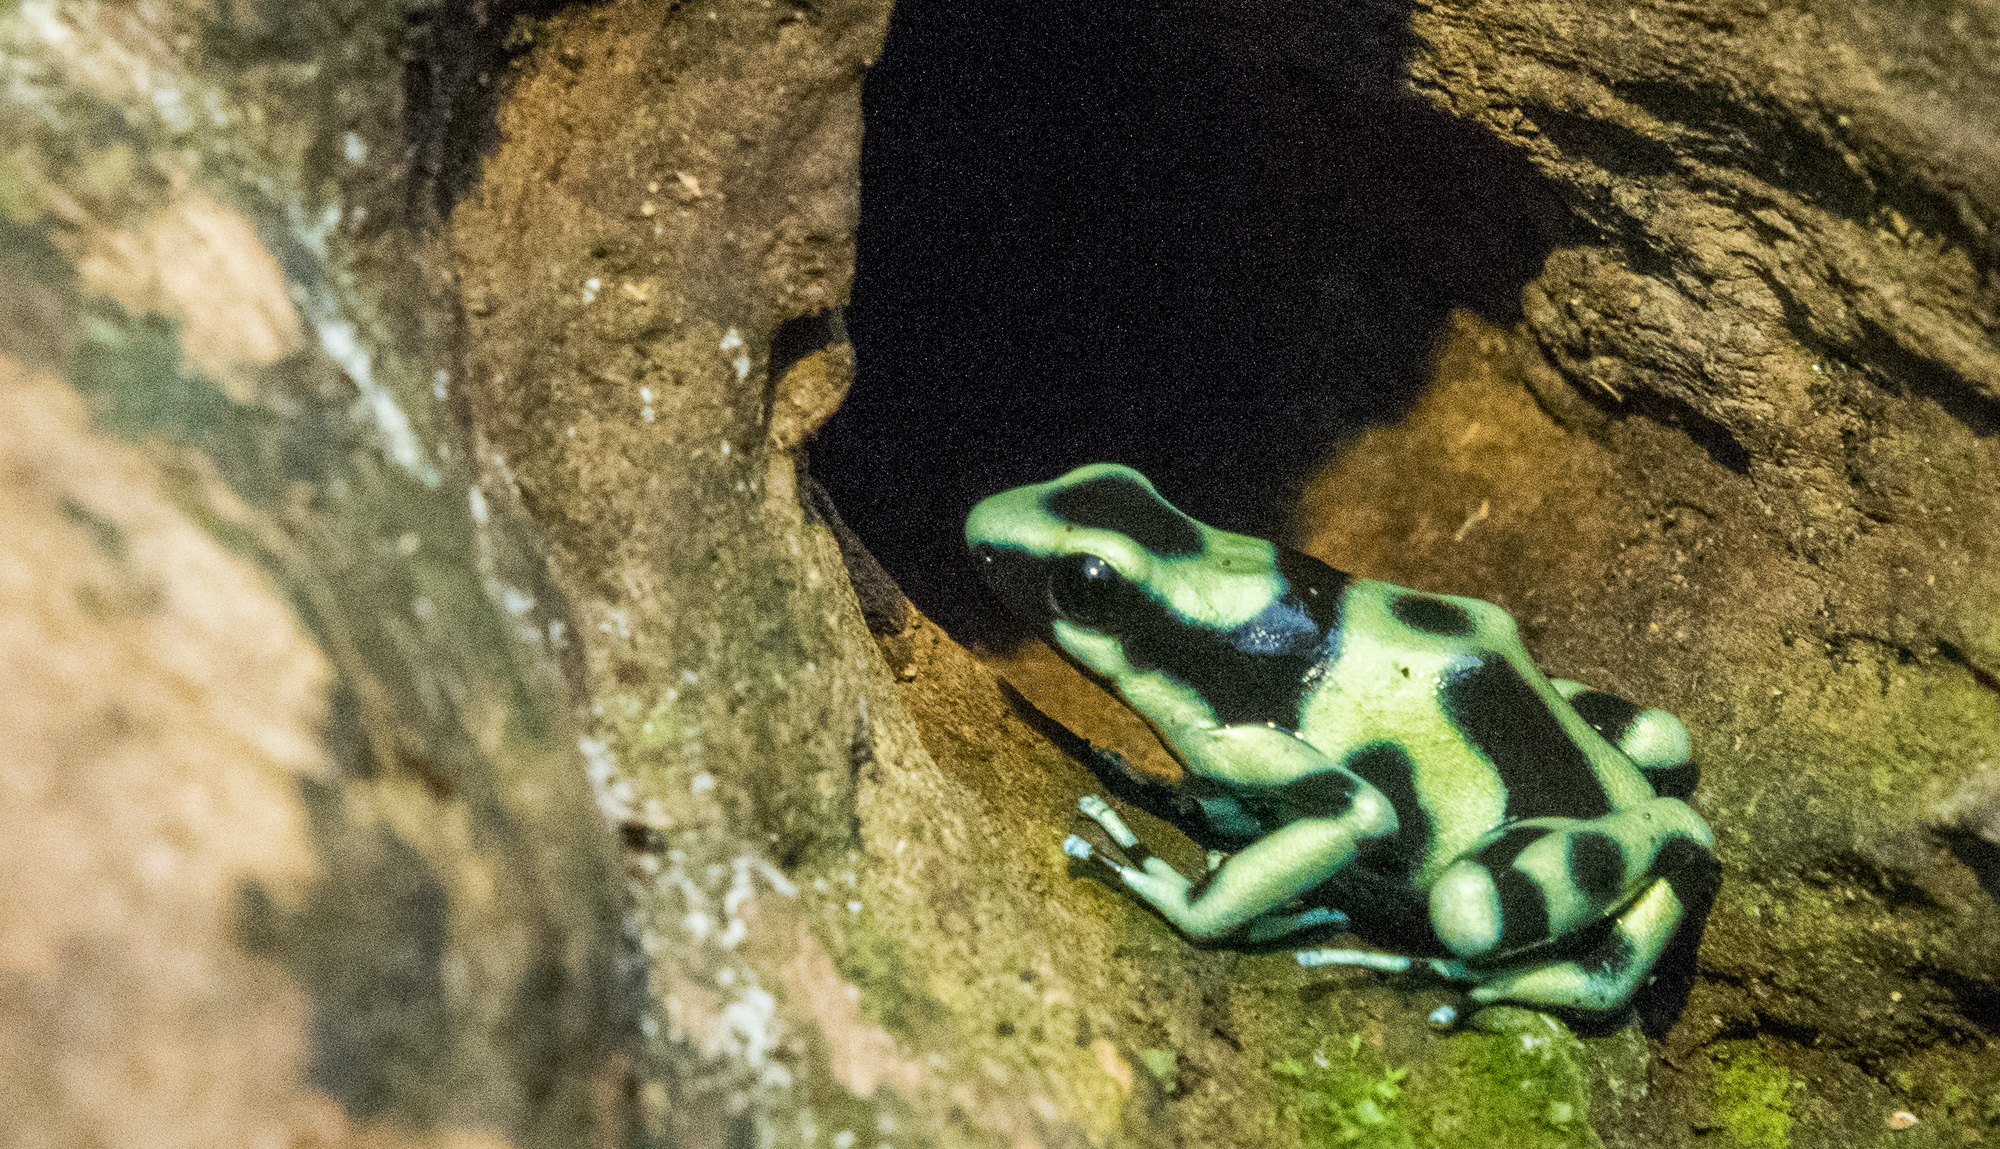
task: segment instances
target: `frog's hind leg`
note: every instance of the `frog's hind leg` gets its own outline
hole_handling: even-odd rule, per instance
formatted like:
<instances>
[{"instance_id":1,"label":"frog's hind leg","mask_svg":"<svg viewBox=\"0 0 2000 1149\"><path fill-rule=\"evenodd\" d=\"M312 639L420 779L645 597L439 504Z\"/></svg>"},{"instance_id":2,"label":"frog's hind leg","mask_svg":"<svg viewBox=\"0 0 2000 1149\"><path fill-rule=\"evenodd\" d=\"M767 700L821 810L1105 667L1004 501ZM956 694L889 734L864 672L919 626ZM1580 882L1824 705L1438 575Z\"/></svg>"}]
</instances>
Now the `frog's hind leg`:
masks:
<instances>
[{"instance_id":1,"label":"frog's hind leg","mask_svg":"<svg viewBox=\"0 0 2000 1149\"><path fill-rule=\"evenodd\" d=\"M1673 799L1653 799L1595 819L1539 819L1511 826L1484 846L1450 865L1431 890L1431 921L1440 939L1474 970L1484 969L1470 995L1477 1002L1511 1000L1548 1007L1595 1011L1621 1008L1685 920L1706 914L1718 880L1709 829L1685 804ZM1583 930L1615 910L1611 927L1584 955L1542 962L1508 963L1508 955L1527 952Z\"/></svg>"},{"instance_id":2,"label":"frog's hind leg","mask_svg":"<svg viewBox=\"0 0 2000 1149\"><path fill-rule=\"evenodd\" d=\"M1644 774L1657 795L1682 799L1692 794L1699 781L1699 765L1692 759L1690 738L1684 725L1666 710L1643 708L1623 698L1568 679L1551 679L1552 686L1592 727L1631 758Z\"/></svg>"},{"instance_id":3,"label":"frog's hind leg","mask_svg":"<svg viewBox=\"0 0 2000 1149\"><path fill-rule=\"evenodd\" d=\"M1476 1003L1515 1001L1551 1008L1600 1013L1623 1009L1645 981L1667 947L1682 929L1700 930L1719 884L1719 869L1713 855L1681 839L1682 848L1662 853L1661 874L1641 897L1614 919L1610 931L1586 952L1573 958L1519 967L1487 977L1467 994ZM1698 943L1699 933L1689 935Z\"/></svg>"}]
</instances>

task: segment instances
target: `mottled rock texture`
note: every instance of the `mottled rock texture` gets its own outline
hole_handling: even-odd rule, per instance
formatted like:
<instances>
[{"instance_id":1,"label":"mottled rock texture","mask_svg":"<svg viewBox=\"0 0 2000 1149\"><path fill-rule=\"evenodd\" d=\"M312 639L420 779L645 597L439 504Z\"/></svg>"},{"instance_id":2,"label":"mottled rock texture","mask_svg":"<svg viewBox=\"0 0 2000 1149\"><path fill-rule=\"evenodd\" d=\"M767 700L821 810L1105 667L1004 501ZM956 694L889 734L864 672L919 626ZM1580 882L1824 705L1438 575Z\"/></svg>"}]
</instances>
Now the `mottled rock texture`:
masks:
<instances>
[{"instance_id":1,"label":"mottled rock texture","mask_svg":"<svg viewBox=\"0 0 2000 1149\"><path fill-rule=\"evenodd\" d=\"M0 686L0 1094L0 1141L17 1146L614 1146L630 1139L637 996L621 942L612 840L589 795L557 639L561 615L505 480L473 467L469 435L449 410L456 306L398 177L405 56L422 36L405 11L359 5L21 4L0 7Z\"/></svg>"}]
</instances>

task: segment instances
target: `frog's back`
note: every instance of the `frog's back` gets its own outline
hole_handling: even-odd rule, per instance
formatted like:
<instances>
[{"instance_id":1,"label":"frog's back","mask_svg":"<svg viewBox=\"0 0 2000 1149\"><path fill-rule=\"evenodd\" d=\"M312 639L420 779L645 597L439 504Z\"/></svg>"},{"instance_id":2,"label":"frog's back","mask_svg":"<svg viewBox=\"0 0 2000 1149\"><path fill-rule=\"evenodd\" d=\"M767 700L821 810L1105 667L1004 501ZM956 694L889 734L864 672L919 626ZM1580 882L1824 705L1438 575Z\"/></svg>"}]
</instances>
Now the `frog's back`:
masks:
<instances>
[{"instance_id":1,"label":"frog's back","mask_svg":"<svg viewBox=\"0 0 2000 1149\"><path fill-rule=\"evenodd\" d=\"M1338 634L1300 706L1300 731L1306 740L1376 786L1398 810L1399 830L1367 851L1362 863L1383 878L1423 889L1452 861L1503 825L1528 818L1594 818L1654 796L1652 790L1633 762L1578 714L1529 660L1511 616L1497 606L1475 599L1425 594L1379 581L1356 579L1342 597Z\"/></svg>"}]
</instances>

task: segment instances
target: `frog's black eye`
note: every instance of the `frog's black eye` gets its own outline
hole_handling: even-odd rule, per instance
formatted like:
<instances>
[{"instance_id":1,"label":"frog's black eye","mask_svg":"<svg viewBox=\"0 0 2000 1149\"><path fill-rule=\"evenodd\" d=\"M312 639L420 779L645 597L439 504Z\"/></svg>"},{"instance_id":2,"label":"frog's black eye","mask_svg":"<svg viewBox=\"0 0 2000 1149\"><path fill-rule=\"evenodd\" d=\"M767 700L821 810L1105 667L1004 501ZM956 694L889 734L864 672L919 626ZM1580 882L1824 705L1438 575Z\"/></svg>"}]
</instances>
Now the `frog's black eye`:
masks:
<instances>
[{"instance_id":1,"label":"frog's black eye","mask_svg":"<svg viewBox=\"0 0 2000 1149\"><path fill-rule=\"evenodd\" d=\"M1048 589L1050 604L1058 616L1080 625L1101 628L1116 614L1125 584L1119 572L1103 559L1093 555L1081 554L1066 557L1053 564L1049 577Z\"/></svg>"}]
</instances>

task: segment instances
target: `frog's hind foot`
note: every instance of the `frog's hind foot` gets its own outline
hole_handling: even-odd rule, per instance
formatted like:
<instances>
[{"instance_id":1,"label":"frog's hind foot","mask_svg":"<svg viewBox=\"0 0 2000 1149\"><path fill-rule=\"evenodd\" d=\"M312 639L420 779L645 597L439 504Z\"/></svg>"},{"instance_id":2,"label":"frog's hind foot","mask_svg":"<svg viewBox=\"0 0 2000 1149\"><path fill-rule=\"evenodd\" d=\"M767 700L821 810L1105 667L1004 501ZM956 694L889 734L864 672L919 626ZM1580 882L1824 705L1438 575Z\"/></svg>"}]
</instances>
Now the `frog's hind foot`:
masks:
<instances>
[{"instance_id":1,"label":"frog's hind foot","mask_svg":"<svg viewBox=\"0 0 2000 1149\"><path fill-rule=\"evenodd\" d=\"M1298 951L1294 958L1302 967L1315 968L1330 966L1342 966L1364 968L1390 973L1421 972L1445 981L1463 983L1475 981L1476 977L1464 963L1449 959L1423 958L1376 951L1339 948L1322 948Z\"/></svg>"},{"instance_id":2,"label":"frog's hind foot","mask_svg":"<svg viewBox=\"0 0 2000 1149\"><path fill-rule=\"evenodd\" d=\"M1477 978L1463 963L1447 959L1427 959L1380 952L1351 949L1324 948L1297 952L1295 959L1303 967L1345 966L1370 969L1388 973L1416 973L1454 984L1470 984ZM1457 1025L1470 1003L1461 992L1459 1001L1440 1005L1428 1015L1428 1023L1438 1030L1449 1030Z\"/></svg>"}]
</instances>

